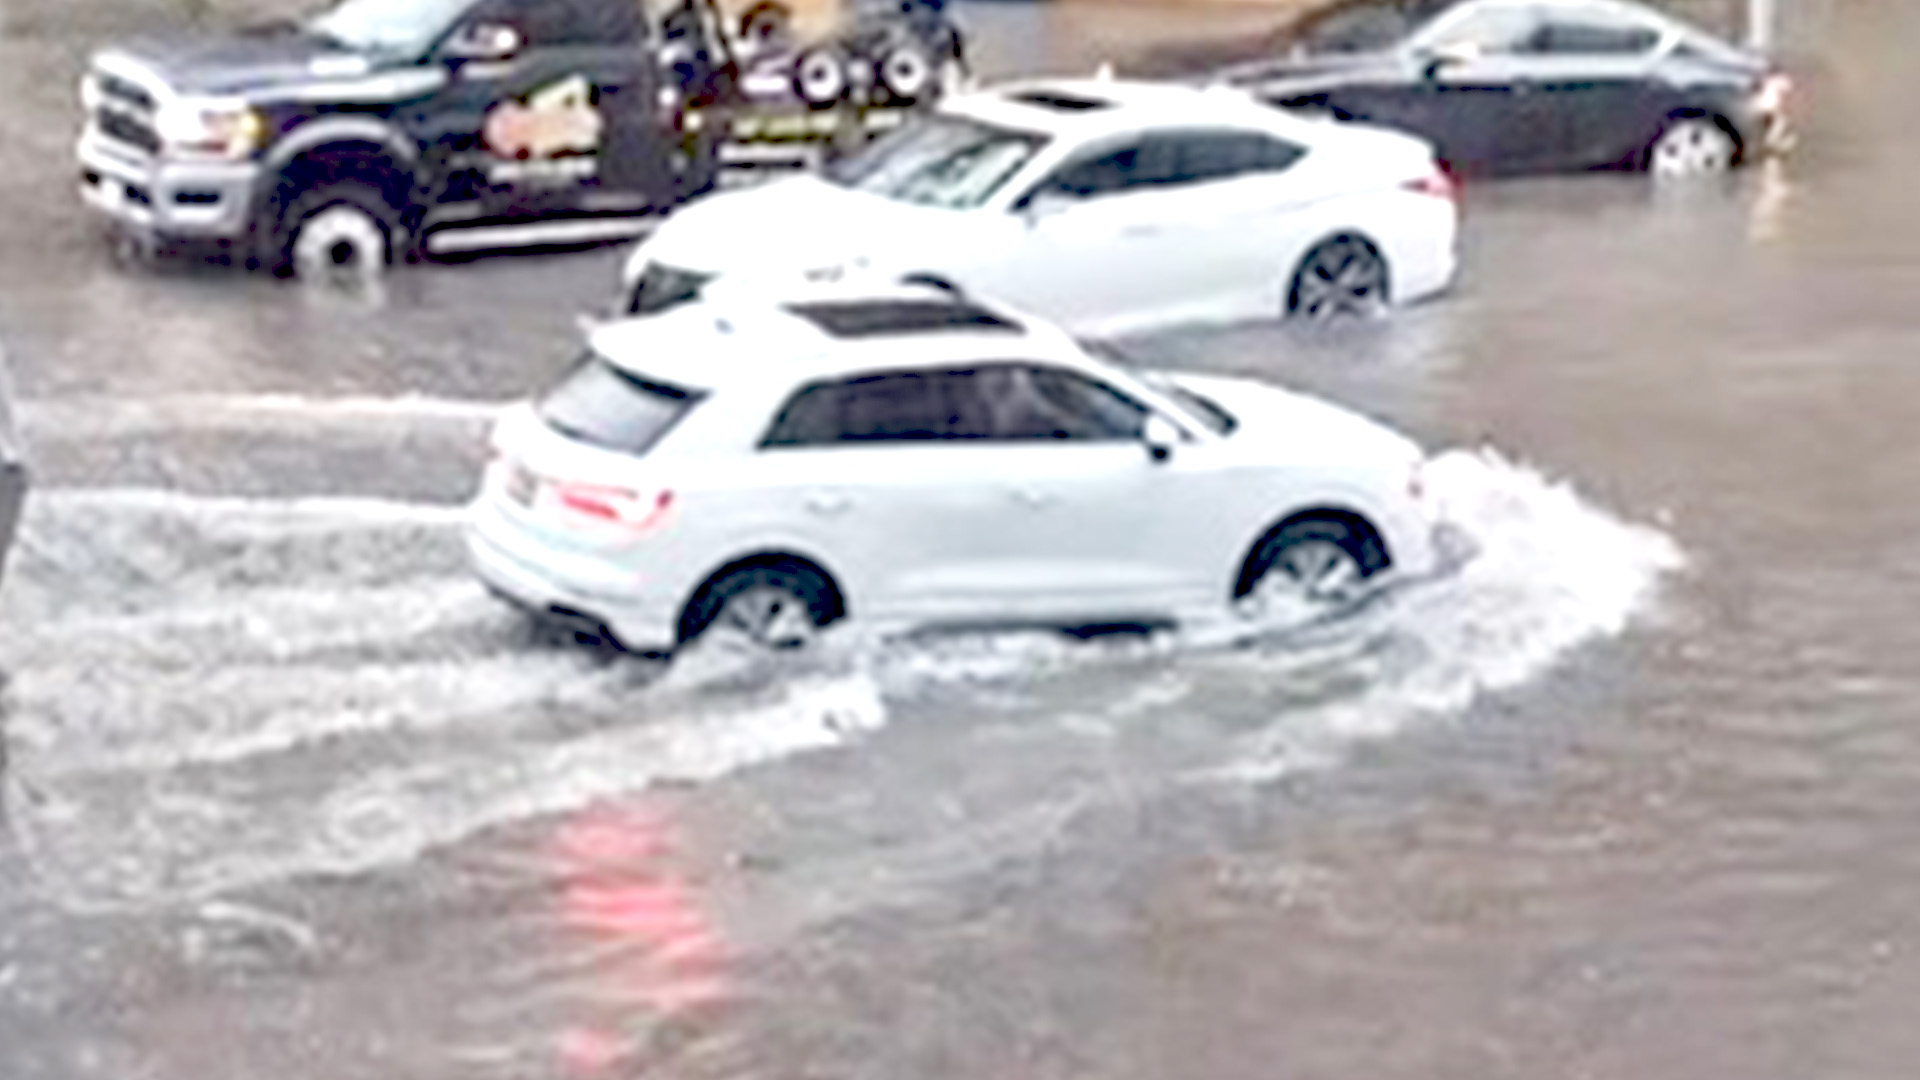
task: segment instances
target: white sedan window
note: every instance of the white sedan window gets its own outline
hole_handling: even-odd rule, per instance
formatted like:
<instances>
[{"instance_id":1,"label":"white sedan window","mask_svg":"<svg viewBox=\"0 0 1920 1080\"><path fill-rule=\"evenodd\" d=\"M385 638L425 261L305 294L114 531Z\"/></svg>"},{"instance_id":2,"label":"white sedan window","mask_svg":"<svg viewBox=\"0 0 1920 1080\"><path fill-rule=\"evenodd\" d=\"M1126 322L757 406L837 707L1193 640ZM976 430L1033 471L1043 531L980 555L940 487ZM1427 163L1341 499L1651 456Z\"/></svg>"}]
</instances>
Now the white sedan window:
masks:
<instances>
[{"instance_id":1,"label":"white sedan window","mask_svg":"<svg viewBox=\"0 0 1920 1080\"><path fill-rule=\"evenodd\" d=\"M934 115L908 125L828 167L823 174L829 181L848 188L916 204L952 209L969 209L981 205L1035 154L1046 140L1035 134L1000 128L954 116Z\"/></svg>"}]
</instances>

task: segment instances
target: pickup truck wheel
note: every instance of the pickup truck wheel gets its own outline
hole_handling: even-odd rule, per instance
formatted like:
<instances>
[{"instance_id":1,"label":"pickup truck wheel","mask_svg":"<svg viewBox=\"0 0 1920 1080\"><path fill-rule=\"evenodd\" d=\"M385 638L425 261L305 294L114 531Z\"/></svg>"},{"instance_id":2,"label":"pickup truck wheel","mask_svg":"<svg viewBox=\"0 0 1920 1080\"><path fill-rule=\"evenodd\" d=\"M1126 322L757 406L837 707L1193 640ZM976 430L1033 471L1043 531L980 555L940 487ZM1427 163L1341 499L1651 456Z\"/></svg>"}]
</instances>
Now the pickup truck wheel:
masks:
<instances>
[{"instance_id":1,"label":"pickup truck wheel","mask_svg":"<svg viewBox=\"0 0 1920 1080\"><path fill-rule=\"evenodd\" d=\"M283 218L283 242L278 269L291 271L301 278L317 278L339 273L378 274L391 263L396 247L394 238L399 231L399 215L376 189L360 183L343 183L316 189L296 198Z\"/></svg>"}]
</instances>

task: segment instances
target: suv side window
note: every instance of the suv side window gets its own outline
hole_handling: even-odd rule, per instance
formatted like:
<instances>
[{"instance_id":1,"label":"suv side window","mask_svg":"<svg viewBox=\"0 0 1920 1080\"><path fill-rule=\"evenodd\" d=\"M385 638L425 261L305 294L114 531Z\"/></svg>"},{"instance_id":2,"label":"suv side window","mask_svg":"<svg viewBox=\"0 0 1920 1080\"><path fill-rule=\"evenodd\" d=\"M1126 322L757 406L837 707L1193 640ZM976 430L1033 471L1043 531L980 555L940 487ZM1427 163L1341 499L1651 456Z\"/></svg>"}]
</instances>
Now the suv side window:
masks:
<instances>
[{"instance_id":1,"label":"suv side window","mask_svg":"<svg viewBox=\"0 0 1920 1080\"><path fill-rule=\"evenodd\" d=\"M1040 365L1000 365L981 372L993 414L993 434L1000 439L1139 440L1148 413L1145 407L1106 385L1070 370Z\"/></svg>"},{"instance_id":2,"label":"suv side window","mask_svg":"<svg viewBox=\"0 0 1920 1080\"><path fill-rule=\"evenodd\" d=\"M1470 49L1484 55L1513 54L1530 51L1540 26L1539 14L1531 7L1515 4L1484 7L1473 11L1426 35L1418 44L1428 50Z\"/></svg>"},{"instance_id":3,"label":"suv side window","mask_svg":"<svg viewBox=\"0 0 1920 1080\"><path fill-rule=\"evenodd\" d=\"M791 447L853 442L888 442L985 438L991 435L991 418L971 371L901 371L807 386L796 392L776 416L763 442L763 447Z\"/></svg>"}]
</instances>

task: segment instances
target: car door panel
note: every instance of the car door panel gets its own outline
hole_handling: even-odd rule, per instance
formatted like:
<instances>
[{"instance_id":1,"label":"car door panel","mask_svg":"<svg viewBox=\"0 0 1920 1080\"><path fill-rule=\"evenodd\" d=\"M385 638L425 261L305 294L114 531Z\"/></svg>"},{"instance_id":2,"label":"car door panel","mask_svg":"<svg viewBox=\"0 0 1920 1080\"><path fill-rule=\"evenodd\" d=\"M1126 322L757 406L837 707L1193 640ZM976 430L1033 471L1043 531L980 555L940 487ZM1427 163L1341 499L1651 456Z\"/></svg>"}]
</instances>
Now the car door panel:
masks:
<instances>
[{"instance_id":1,"label":"car door panel","mask_svg":"<svg viewBox=\"0 0 1920 1080\"><path fill-rule=\"evenodd\" d=\"M477 198L488 212L541 211L579 206L590 201L588 193L620 193L639 206L664 202L673 194L672 148L653 120L654 79L642 29L634 28L631 40L596 40L592 28L569 25L563 16L526 0L500 0L479 6L463 26L498 24L525 33L521 49L501 60L448 60L449 83L421 115L423 143L459 180L440 196L450 200Z\"/></svg>"}]
</instances>

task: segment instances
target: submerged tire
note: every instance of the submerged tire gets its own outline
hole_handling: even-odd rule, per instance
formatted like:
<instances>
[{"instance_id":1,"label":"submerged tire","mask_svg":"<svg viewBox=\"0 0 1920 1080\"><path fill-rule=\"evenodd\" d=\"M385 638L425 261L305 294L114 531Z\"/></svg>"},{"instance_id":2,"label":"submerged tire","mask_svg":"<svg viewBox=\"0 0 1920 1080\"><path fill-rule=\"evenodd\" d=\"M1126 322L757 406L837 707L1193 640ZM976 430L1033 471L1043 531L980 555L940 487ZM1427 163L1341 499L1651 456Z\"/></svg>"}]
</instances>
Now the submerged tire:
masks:
<instances>
[{"instance_id":1,"label":"submerged tire","mask_svg":"<svg viewBox=\"0 0 1920 1080\"><path fill-rule=\"evenodd\" d=\"M1648 147L1645 158L1645 169L1659 179L1679 179L1722 174L1733 168L1739 153L1738 142L1717 121L1704 116L1671 119Z\"/></svg>"},{"instance_id":2,"label":"submerged tire","mask_svg":"<svg viewBox=\"0 0 1920 1080\"><path fill-rule=\"evenodd\" d=\"M792 559L747 566L719 575L700 589L683 614L680 630L680 641L684 645L720 626L739 634L752 644L771 650L797 649L813 643L820 629L839 617L840 609L833 586L815 568Z\"/></svg>"},{"instance_id":3,"label":"submerged tire","mask_svg":"<svg viewBox=\"0 0 1920 1080\"><path fill-rule=\"evenodd\" d=\"M1290 521L1262 538L1249 554L1232 597L1237 603L1271 607L1276 601L1310 611L1329 610L1357 600L1367 580L1390 564L1376 532L1363 521L1317 516Z\"/></svg>"},{"instance_id":4,"label":"submerged tire","mask_svg":"<svg viewBox=\"0 0 1920 1080\"><path fill-rule=\"evenodd\" d=\"M393 262L400 215L387 203L381 193L369 185L351 182L314 189L295 199L284 216L282 238L272 267L278 271L291 271L304 279L336 273L378 274Z\"/></svg>"}]
</instances>

